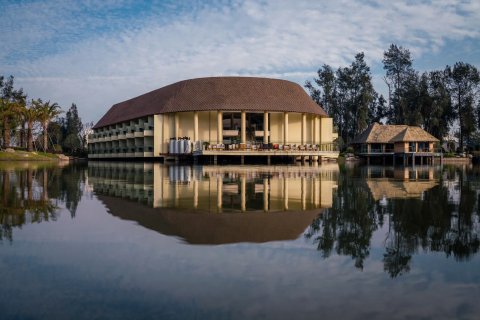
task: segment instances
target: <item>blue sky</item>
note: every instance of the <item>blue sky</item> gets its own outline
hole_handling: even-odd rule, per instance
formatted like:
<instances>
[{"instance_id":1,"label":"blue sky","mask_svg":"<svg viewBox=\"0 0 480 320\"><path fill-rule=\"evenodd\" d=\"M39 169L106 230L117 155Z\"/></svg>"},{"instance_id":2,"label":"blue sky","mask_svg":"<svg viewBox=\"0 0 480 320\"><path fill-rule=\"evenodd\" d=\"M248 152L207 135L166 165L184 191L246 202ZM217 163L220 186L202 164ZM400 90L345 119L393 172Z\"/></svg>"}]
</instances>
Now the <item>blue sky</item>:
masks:
<instances>
[{"instance_id":1,"label":"blue sky","mask_svg":"<svg viewBox=\"0 0 480 320\"><path fill-rule=\"evenodd\" d=\"M262 76L286 79L302 84L315 76L316 70L325 63L337 67L349 64L357 52L364 51L372 72L376 89L381 92L385 90L382 79L384 73L381 62L384 51L391 42L409 48L414 58L414 67L420 71L442 68L461 60L480 67L480 1L378 1L372 0L362 1L346 0L332 1L274 0L252 1L230 0L220 1L93 1L12 1L0 0L0 75L15 75L17 86L24 88L31 98L41 98L58 102L66 109L73 102L77 103L83 120L96 122L111 105L176 81L196 77L230 75Z\"/></svg>"}]
</instances>

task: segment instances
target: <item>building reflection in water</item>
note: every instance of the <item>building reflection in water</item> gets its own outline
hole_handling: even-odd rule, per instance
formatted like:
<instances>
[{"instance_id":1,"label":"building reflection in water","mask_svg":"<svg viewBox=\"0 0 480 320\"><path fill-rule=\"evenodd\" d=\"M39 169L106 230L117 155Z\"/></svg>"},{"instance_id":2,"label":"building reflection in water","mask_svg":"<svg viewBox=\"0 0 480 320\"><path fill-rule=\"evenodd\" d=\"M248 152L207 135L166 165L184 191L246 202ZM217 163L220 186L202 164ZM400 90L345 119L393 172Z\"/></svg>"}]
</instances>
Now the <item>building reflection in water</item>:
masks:
<instances>
[{"instance_id":1,"label":"building reflection in water","mask_svg":"<svg viewBox=\"0 0 480 320\"><path fill-rule=\"evenodd\" d=\"M440 184L435 168L430 166L418 167L375 167L369 166L363 168L362 176L364 176L370 192L375 201L392 199L419 198L423 198L424 192Z\"/></svg>"},{"instance_id":2,"label":"building reflection in water","mask_svg":"<svg viewBox=\"0 0 480 320\"><path fill-rule=\"evenodd\" d=\"M189 243L206 243L215 244L237 242L261 242L277 240L296 239L322 211L332 205L333 191L336 187L339 169L337 164L328 164L319 166L168 166L160 164L146 163L93 162L89 164L89 181L98 197L105 203L111 213L124 219L133 220L144 226L166 234L179 236Z\"/></svg>"}]
</instances>

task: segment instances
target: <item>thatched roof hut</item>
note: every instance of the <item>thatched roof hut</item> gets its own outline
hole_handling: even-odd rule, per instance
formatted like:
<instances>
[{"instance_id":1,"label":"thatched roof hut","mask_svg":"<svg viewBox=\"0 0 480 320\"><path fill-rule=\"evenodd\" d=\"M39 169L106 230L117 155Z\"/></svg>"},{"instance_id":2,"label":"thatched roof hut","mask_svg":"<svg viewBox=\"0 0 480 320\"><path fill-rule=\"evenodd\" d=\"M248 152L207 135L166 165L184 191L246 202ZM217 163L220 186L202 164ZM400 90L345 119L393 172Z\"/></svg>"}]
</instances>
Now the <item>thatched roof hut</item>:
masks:
<instances>
[{"instance_id":1,"label":"thatched roof hut","mask_svg":"<svg viewBox=\"0 0 480 320\"><path fill-rule=\"evenodd\" d=\"M418 126L398 125L382 125L378 123L374 123L355 138L352 144L380 143L413 142L438 142L439 140Z\"/></svg>"}]
</instances>

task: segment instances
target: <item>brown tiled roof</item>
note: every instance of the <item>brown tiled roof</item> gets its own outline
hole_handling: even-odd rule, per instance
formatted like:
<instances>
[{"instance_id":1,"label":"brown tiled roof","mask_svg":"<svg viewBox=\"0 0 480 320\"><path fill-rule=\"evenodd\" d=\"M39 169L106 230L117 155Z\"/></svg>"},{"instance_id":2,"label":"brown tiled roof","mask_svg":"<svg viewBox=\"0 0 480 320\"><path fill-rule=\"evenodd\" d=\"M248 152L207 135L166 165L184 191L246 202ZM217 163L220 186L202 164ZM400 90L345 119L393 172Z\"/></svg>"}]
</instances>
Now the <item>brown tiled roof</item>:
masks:
<instances>
[{"instance_id":1,"label":"brown tiled roof","mask_svg":"<svg viewBox=\"0 0 480 320\"><path fill-rule=\"evenodd\" d=\"M219 110L228 111L242 111L297 112L314 114L324 117L328 116L324 110L312 100L300 85L289 81L276 79L247 77L208 77L181 81L150 92L129 100L113 105L93 128L97 128L116 123L155 114L174 112Z\"/></svg>"},{"instance_id":2,"label":"brown tiled roof","mask_svg":"<svg viewBox=\"0 0 480 320\"><path fill-rule=\"evenodd\" d=\"M407 142L419 141L422 142L437 142L439 140L421 128L416 126L400 125L383 125L375 123L368 127L365 131L360 134L354 139L353 144L366 143L384 143Z\"/></svg>"}]
</instances>

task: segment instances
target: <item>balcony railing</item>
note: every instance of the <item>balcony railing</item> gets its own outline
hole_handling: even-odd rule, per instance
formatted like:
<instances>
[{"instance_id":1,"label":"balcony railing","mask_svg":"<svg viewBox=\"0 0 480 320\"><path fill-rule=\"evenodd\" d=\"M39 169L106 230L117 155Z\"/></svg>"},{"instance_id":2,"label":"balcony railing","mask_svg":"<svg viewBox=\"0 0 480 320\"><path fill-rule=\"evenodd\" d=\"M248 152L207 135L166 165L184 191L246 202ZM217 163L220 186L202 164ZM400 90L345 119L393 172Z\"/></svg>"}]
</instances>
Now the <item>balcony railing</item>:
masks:
<instances>
[{"instance_id":1,"label":"balcony railing","mask_svg":"<svg viewBox=\"0 0 480 320\"><path fill-rule=\"evenodd\" d=\"M336 144L332 143L322 144L299 144L293 143L289 144L271 143L266 144L257 142L253 143L222 144L204 142L202 149L206 151L250 151L266 152L270 151L281 152L305 152L324 151L328 151L337 152L338 148ZM194 148L194 151L198 150L198 148Z\"/></svg>"}]
</instances>

